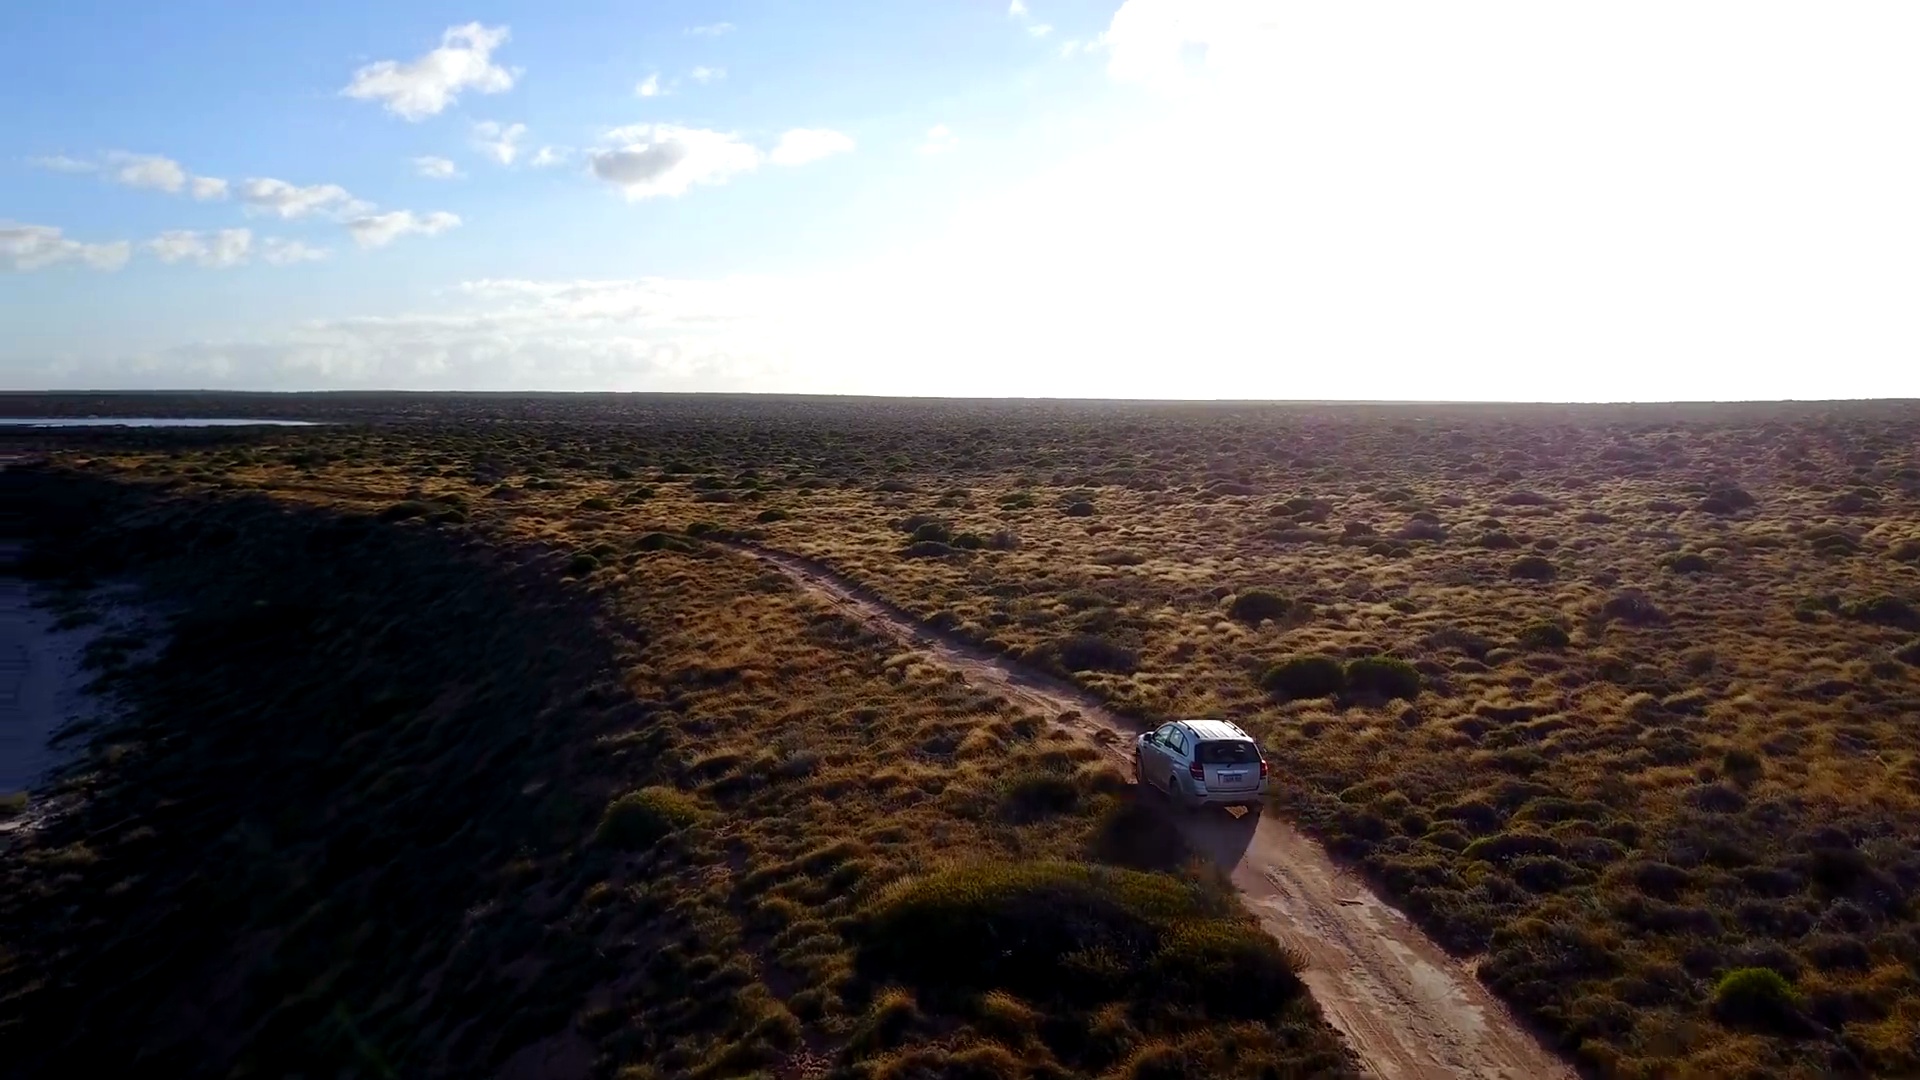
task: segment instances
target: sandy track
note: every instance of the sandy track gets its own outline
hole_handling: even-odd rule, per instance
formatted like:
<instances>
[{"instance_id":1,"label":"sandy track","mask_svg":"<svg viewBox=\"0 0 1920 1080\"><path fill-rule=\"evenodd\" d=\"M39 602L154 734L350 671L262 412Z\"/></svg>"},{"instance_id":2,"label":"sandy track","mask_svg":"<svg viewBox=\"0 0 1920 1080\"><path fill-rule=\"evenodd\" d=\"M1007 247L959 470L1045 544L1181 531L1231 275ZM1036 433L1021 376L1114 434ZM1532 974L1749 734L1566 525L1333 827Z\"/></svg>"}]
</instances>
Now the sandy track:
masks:
<instances>
[{"instance_id":1,"label":"sandy track","mask_svg":"<svg viewBox=\"0 0 1920 1080\"><path fill-rule=\"evenodd\" d=\"M1221 811L1177 817L1189 844L1225 868L1250 909L1268 931L1308 960L1303 977L1327 1017L1346 1037L1365 1067L1384 1080L1433 1080L1462 1077L1508 1080L1572 1080L1573 1069L1539 1044L1473 976L1351 874L1340 869L1321 847L1273 814L1233 816ZM1061 719L1102 745L1131 774L1131 742L1138 725L1105 709L1094 696L1060 680L1020 668L995 654L941 633L818 563L791 554L745 544L735 549L773 565L843 612L1022 704Z\"/></svg>"}]
</instances>

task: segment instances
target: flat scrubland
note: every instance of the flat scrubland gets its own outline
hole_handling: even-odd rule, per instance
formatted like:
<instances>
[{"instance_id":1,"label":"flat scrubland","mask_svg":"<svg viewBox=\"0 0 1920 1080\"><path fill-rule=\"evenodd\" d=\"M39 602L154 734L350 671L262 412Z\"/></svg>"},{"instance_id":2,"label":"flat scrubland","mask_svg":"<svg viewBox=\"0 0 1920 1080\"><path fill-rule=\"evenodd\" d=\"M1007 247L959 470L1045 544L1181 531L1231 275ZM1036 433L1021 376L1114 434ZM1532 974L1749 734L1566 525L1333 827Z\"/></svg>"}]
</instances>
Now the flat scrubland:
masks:
<instances>
[{"instance_id":1,"label":"flat scrubland","mask_svg":"<svg viewBox=\"0 0 1920 1080\"><path fill-rule=\"evenodd\" d=\"M566 1029L606 1054L728 1076L715 1054L816 1052L844 1067L915 1076L912 1054L973 1055L981 1070L1153 1071L1180 1053L1191 1075L1215 1075L1254 1044L1283 1068L1339 1067L1304 1001L1277 1015L1233 1016L1237 996L1155 998L1163 981L1112 973L1102 1002L1075 1002L964 950L930 957L901 946L976 917L960 914L1045 890L1118 897L1143 925L1170 881L1219 923L1223 949L1253 949L1205 874L1095 882L1103 856L1129 803L1110 775L1090 766L1054 782L1083 752L885 650L711 541L727 537L815 558L942 628L1078 682L1140 719L1227 715L1258 735L1275 765L1279 805L1365 874L1587 1070L1604 1076L1920 1075L1920 405L1888 404L1583 407L1152 405L586 397L317 396L294 399L7 405L16 408L273 414L349 421L333 429L198 439L127 432L64 455L83 474L223 503L258 491L279 505L391 524L399 537L487 534L536 549L571 591L649 631L608 666L656 708L693 701L596 786L565 784L579 805L571 827L626 835L608 801L632 794L642 854L555 842L533 880L568 879L539 919L633 920L631 956L715 957L743 1026L672 1036L703 996L587 976L606 1012ZM1017 868L956 884L939 860L988 854ZM1059 1030L1091 1018L1128 1019L1123 1040L1087 1043ZM796 1026L759 1030L750 1001ZM1266 960L1219 967L1277 981ZM1170 1018L1198 1007L1207 1023L1187 1030ZM505 1039L483 1022L466 1039Z\"/></svg>"},{"instance_id":2,"label":"flat scrubland","mask_svg":"<svg viewBox=\"0 0 1920 1080\"><path fill-rule=\"evenodd\" d=\"M166 449L0 471L0 500L28 509L29 569L68 621L85 622L95 586L138 584L158 629L101 636L86 660L125 715L91 730L81 761L33 799L46 820L0 845L0 1050L5 1075L671 1077L1170 1077L1354 1075L1346 1052L1300 985L1295 960L1251 921L1220 874L1191 859L1163 815L1134 803L1124 777L1056 725L919 664L753 561L710 545L517 529L462 512L456 494L373 505L353 496L263 497L230 465L322 451L182 435ZM439 441L391 476L438 474Z\"/></svg>"}]
</instances>

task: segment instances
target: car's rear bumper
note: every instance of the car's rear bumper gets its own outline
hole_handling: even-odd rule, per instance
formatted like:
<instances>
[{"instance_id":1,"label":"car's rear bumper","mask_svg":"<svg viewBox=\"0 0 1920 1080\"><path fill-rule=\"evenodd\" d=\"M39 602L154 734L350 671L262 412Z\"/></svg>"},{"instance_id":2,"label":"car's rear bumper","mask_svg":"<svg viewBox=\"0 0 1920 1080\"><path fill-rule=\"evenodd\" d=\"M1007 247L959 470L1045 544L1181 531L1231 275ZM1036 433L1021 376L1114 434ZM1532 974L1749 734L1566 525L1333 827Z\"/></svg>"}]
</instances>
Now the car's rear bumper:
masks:
<instances>
[{"instance_id":1,"label":"car's rear bumper","mask_svg":"<svg viewBox=\"0 0 1920 1080\"><path fill-rule=\"evenodd\" d=\"M1269 790L1270 782L1265 780L1255 789L1217 790L1186 789L1179 793L1185 803L1194 806L1248 806L1262 803Z\"/></svg>"}]
</instances>

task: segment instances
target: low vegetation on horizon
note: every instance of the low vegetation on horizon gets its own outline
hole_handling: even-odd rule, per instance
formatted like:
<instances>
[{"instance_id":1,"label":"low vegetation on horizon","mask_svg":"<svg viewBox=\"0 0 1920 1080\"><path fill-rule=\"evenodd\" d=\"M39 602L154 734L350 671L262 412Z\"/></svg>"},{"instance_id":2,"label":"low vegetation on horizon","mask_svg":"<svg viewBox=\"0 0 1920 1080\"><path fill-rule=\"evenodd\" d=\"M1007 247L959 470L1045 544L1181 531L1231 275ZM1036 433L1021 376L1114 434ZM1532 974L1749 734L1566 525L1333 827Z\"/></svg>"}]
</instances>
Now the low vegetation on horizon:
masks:
<instances>
[{"instance_id":1,"label":"low vegetation on horizon","mask_svg":"<svg viewBox=\"0 0 1920 1080\"><path fill-rule=\"evenodd\" d=\"M310 398L312 415L373 421L305 432L99 435L61 456L83 475L211 508L263 494L302 513L350 516L400 543L548 552L527 566L628 635L583 687L644 702L651 718L608 719L522 779L553 825L526 851L489 837L499 872L479 910L505 929L477 955L509 966L503 1011L543 979L555 941L620 942L530 1026L571 1032L612 1061L722 1076L812 1059L862 1075L1221 1075L1226 1059L1308 1070L1346 1067L1279 954L1260 951L1217 881L1169 852L1116 851L1114 834L1137 837L1123 782L1045 724L908 661L709 540L739 538L817 560L943 629L1077 682L1140 719L1225 715L1257 735L1274 764L1279 806L1354 865L1585 1069L1602 1076L1920 1074L1920 409L1914 406L1304 407L707 399ZM916 928L975 927L1036 907L1087 912L1043 965L1006 965ZM337 792L412 783L430 771L407 732L452 704L408 701L360 736ZM511 1041L494 1024L456 1035L445 988L368 1043L479 1065ZM1280 1012L1247 1017L1188 970L1162 913L1179 910ZM302 1023L377 1005L373 983L311 995ZM211 579L259 590L292 565L257 554ZM712 976L677 999L647 957ZM1118 939L1131 968L1083 966ZM298 562L340 566L318 541L302 540ZM170 533L184 574L197 540Z\"/></svg>"}]
</instances>

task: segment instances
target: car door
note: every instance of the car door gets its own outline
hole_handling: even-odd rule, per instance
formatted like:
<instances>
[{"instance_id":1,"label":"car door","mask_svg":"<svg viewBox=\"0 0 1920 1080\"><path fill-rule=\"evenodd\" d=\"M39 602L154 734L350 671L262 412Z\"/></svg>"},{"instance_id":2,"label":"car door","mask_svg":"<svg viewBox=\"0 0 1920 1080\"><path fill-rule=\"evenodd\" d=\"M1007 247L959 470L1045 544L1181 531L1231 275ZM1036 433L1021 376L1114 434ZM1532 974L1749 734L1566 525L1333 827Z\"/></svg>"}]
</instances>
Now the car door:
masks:
<instances>
[{"instance_id":1,"label":"car door","mask_svg":"<svg viewBox=\"0 0 1920 1080\"><path fill-rule=\"evenodd\" d=\"M1160 766L1160 775L1164 777L1171 776L1173 780L1166 786L1170 793L1177 787L1183 786L1182 776L1186 766L1186 757L1190 749L1190 740L1186 732L1174 726L1168 730L1162 753L1163 760Z\"/></svg>"},{"instance_id":2,"label":"car door","mask_svg":"<svg viewBox=\"0 0 1920 1080\"><path fill-rule=\"evenodd\" d=\"M1168 771L1167 754L1167 743L1176 730L1172 724L1165 724L1144 740L1141 750L1141 771L1147 782L1157 787L1161 786Z\"/></svg>"}]
</instances>

